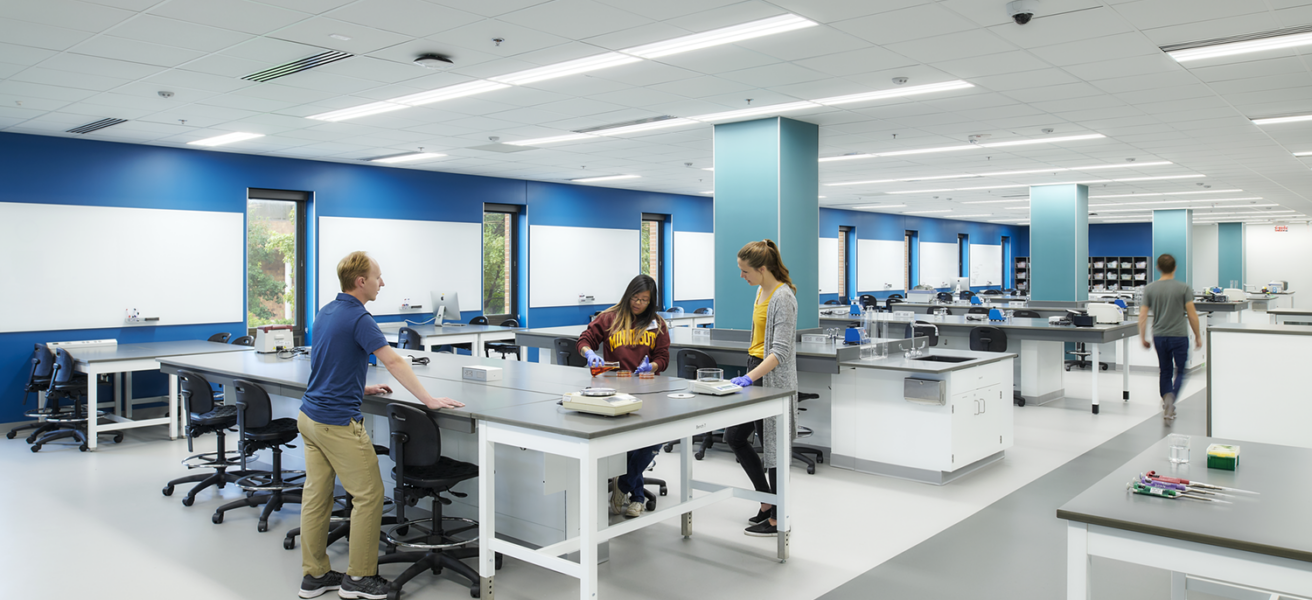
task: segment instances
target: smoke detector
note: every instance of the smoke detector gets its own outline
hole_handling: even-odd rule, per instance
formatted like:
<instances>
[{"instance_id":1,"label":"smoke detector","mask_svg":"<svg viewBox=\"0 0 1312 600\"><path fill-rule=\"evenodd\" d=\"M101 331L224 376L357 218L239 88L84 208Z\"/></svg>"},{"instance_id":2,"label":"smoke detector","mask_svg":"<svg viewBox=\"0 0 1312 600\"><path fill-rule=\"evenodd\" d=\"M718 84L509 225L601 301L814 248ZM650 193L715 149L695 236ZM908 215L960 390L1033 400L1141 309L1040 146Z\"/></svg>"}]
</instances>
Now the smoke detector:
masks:
<instances>
[{"instance_id":1,"label":"smoke detector","mask_svg":"<svg viewBox=\"0 0 1312 600\"><path fill-rule=\"evenodd\" d=\"M454 65L453 61L449 58L440 54L428 53L420 55L413 60L414 64L431 69L445 69Z\"/></svg>"}]
</instances>

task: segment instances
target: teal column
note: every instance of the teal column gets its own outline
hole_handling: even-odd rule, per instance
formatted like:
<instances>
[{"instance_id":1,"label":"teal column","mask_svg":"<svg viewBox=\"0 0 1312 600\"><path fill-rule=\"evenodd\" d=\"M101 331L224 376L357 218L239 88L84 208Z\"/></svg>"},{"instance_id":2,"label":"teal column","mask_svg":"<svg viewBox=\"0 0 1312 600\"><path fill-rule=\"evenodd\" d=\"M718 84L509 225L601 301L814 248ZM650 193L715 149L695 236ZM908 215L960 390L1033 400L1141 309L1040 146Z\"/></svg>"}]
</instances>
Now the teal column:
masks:
<instances>
[{"instance_id":1,"label":"teal column","mask_svg":"<svg viewBox=\"0 0 1312 600\"><path fill-rule=\"evenodd\" d=\"M1043 301L1082 301L1088 299L1088 190L1086 185L1065 184L1061 185L1034 186L1030 188L1030 251L1031 299Z\"/></svg>"},{"instance_id":2,"label":"teal column","mask_svg":"<svg viewBox=\"0 0 1312 600\"><path fill-rule=\"evenodd\" d=\"M748 242L772 239L779 245L784 263L797 290L798 310L798 329L818 328L818 125L777 117L752 121L714 125L714 256L706 259L715 261L715 318L717 328L750 329L755 289L742 280L736 263L737 252Z\"/></svg>"},{"instance_id":3,"label":"teal column","mask_svg":"<svg viewBox=\"0 0 1312 600\"><path fill-rule=\"evenodd\" d=\"M1192 286L1191 279L1192 223L1192 210L1183 209L1155 210L1153 214L1153 254L1151 260L1155 278L1160 278L1161 274L1156 267L1156 260L1163 254L1170 254L1175 258L1176 264L1175 278Z\"/></svg>"},{"instance_id":4,"label":"teal column","mask_svg":"<svg viewBox=\"0 0 1312 600\"><path fill-rule=\"evenodd\" d=\"M1218 284L1222 287L1228 287L1231 281L1237 282L1236 288L1242 289L1244 278L1244 223L1219 223L1218 228Z\"/></svg>"}]
</instances>

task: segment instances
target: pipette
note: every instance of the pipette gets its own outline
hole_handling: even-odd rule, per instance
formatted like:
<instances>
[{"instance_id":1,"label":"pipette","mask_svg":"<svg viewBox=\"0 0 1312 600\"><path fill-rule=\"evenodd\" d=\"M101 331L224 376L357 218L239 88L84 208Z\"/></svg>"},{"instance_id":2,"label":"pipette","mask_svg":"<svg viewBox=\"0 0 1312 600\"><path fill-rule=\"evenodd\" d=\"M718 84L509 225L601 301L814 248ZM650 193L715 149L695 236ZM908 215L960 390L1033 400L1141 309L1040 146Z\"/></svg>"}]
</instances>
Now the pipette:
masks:
<instances>
[{"instance_id":1,"label":"pipette","mask_svg":"<svg viewBox=\"0 0 1312 600\"><path fill-rule=\"evenodd\" d=\"M1165 482L1170 483L1182 484L1195 487L1213 489L1223 491L1260 495L1259 492L1245 490L1210 484L1195 480L1189 480L1158 475L1155 471L1149 471L1146 475L1148 478Z\"/></svg>"},{"instance_id":2,"label":"pipette","mask_svg":"<svg viewBox=\"0 0 1312 600\"><path fill-rule=\"evenodd\" d=\"M1191 492L1208 496L1234 497L1233 495L1227 494L1212 490L1188 486L1183 484L1171 483L1153 479L1141 474L1139 479L1139 483L1146 486L1183 492Z\"/></svg>"},{"instance_id":3,"label":"pipette","mask_svg":"<svg viewBox=\"0 0 1312 600\"><path fill-rule=\"evenodd\" d=\"M1170 499L1177 499L1184 498L1198 501L1231 504L1231 502L1218 499L1194 495L1190 492L1183 492L1174 490L1148 486L1132 481L1127 484L1127 490L1137 494L1155 496Z\"/></svg>"}]
</instances>

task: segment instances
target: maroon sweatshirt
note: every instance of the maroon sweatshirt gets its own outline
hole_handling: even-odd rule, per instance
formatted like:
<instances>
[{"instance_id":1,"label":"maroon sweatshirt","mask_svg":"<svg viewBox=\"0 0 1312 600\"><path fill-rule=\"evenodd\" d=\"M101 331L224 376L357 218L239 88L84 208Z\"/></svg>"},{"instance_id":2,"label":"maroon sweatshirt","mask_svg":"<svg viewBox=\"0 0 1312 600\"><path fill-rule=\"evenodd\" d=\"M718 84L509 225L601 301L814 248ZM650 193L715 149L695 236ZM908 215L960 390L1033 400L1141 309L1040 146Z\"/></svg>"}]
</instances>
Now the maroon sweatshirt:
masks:
<instances>
[{"instance_id":1,"label":"maroon sweatshirt","mask_svg":"<svg viewBox=\"0 0 1312 600\"><path fill-rule=\"evenodd\" d=\"M615 361L620 363L622 369L632 371L640 365L644 357L648 357L653 367L653 372L659 374L667 368L669 363L669 339L668 327L659 316L655 316L654 327L644 330L633 330L610 333L610 327L618 315L614 312L603 312L594 319L579 338L576 348L581 355L583 347L588 347L603 355L607 361Z\"/></svg>"}]
</instances>

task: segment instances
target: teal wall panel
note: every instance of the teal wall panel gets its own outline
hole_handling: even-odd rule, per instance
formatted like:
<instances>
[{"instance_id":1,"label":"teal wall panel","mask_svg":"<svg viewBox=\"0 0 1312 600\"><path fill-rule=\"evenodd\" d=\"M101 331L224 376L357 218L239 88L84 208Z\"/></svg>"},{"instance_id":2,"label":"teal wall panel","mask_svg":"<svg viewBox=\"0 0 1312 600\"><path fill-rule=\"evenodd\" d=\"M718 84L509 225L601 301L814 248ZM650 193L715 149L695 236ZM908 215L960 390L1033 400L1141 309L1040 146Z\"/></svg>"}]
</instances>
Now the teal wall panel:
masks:
<instances>
[{"instance_id":1,"label":"teal wall panel","mask_svg":"<svg viewBox=\"0 0 1312 600\"><path fill-rule=\"evenodd\" d=\"M779 236L775 240L779 243L784 264L790 268L790 277L797 288L798 317L797 324L798 330L819 327L818 239L819 233L818 182L818 125L781 118L780 123L780 169Z\"/></svg>"},{"instance_id":2,"label":"teal wall panel","mask_svg":"<svg viewBox=\"0 0 1312 600\"><path fill-rule=\"evenodd\" d=\"M1153 252L1151 260L1155 280L1162 276L1156 267L1156 261L1163 254L1171 254L1176 260L1175 278L1191 285L1192 219L1192 211L1184 208L1174 210L1154 210L1153 215Z\"/></svg>"},{"instance_id":3,"label":"teal wall panel","mask_svg":"<svg viewBox=\"0 0 1312 600\"><path fill-rule=\"evenodd\" d=\"M1244 223L1219 223L1218 228L1218 283L1222 286L1228 286L1231 281L1238 282L1241 288L1244 281Z\"/></svg>"},{"instance_id":4,"label":"teal wall panel","mask_svg":"<svg viewBox=\"0 0 1312 600\"><path fill-rule=\"evenodd\" d=\"M1030 232L1031 298L1035 300L1056 301L1073 301L1088 300L1088 186L1073 184L1030 187Z\"/></svg>"}]
</instances>

